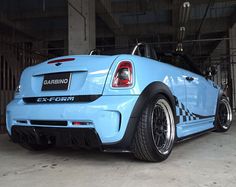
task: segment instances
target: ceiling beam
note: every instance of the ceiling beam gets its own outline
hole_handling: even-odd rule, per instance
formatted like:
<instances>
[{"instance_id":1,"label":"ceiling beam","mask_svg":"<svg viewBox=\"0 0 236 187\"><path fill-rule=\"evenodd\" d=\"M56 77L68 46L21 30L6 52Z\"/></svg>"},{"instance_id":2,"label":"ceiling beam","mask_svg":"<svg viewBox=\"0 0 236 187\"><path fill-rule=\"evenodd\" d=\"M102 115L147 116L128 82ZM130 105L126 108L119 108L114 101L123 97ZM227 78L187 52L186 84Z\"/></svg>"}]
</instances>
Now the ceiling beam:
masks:
<instances>
[{"instance_id":1,"label":"ceiling beam","mask_svg":"<svg viewBox=\"0 0 236 187\"><path fill-rule=\"evenodd\" d=\"M25 36L35 40L40 40L35 33L34 35L32 31L27 31L26 27L24 27L26 26L20 23L16 23L9 20L7 18L4 14L0 14L0 24L2 24L14 30L18 31L18 32L23 34Z\"/></svg>"},{"instance_id":2,"label":"ceiling beam","mask_svg":"<svg viewBox=\"0 0 236 187\"><path fill-rule=\"evenodd\" d=\"M47 9L44 11L43 11L39 9L32 10L32 9L29 11L21 11L15 12L11 14L7 13L9 14L7 16L9 20L14 21L21 21L37 19L42 18L46 18L46 19L50 18L54 18L67 17L67 9L63 7L64 8L53 8Z\"/></svg>"},{"instance_id":3,"label":"ceiling beam","mask_svg":"<svg viewBox=\"0 0 236 187\"><path fill-rule=\"evenodd\" d=\"M143 12L143 7L139 5L139 2L137 1L114 1L116 2L112 2L112 12L115 13L119 14L120 13L132 13ZM148 2L146 6L147 7L147 11L152 11L154 7L157 10L170 10L175 8L179 8L180 6L184 1L185 0L157 0L149 0L149 4ZM194 6L195 5L206 4L209 2L206 0L187 0L191 3L190 4ZM236 3L236 0L227 0L227 3ZM225 0L215 0L215 3L220 2L225 2Z\"/></svg>"},{"instance_id":4,"label":"ceiling beam","mask_svg":"<svg viewBox=\"0 0 236 187\"><path fill-rule=\"evenodd\" d=\"M201 34L204 34L209 33L213 31L216 32L220 32L227 31L229 27L229 21L228 17L223 17L225 18L207 18L204 23L204 24L201 29ZM187 34L192 34L196 33L201 22L201 19L196 19L198 20L190 20L187 24Z\"/></svg>"},{"instance_id":5,"label":"ceiling beam","mask_svg":"<svg viewBox=\"0 0 236 187\"><path fill-rule=\"evenodd\" d=\"M139 3L139 1L120 1L122 2L117 1L116 2L112 2L112 12L115 13L130 13L143 12L145 9ZM149 3L147 3L145 7L147 11L153 10L154 7L155 9L156 10L167 10L172 9L172 7L171 0L163 0L159 1L154 0L150 0Z\"/></svg>"},{"instance_id":6,"label":"ceiling beam","mask_svg":"<svg viewBox=\"0 0 236 187\"><path fill-rule=\"evenodd\" d=\"M156 23L149 23L147 24L138 24L124 25L124 31L125 29L127 35L139 35L141 36L159 34L168 34L173 36L173 35L176 31L176 27L175 27L171 25ZM229 28L228 19L226 18L208 18L210 19L206 19L204 26L202 28L201 33L204 34L212 32L212 31L217 32L221 32L225 31ZM201 21L201 20L197 19L199 20L192 20L188 22L187 26L187 30L186 34L192 34L196 33L196 32Z\"/></svg>"},{"instance_id":7,"label":"ceiling beam","mask_svg":"<svg viewBox=\"0 0 236 187\"><path fill-rule=\"evenodd\" d=\"M166 34L172 35L174 30L174 27L170 25L164 24L151 23L147 23L145 24L138 24L124 25L125 34L130 36L135 35L145 36L146 35L152 35L165 33Z\"/></svg>"},{"instance_id":8,"label":"ceiling beam","mask_svg":"<svg viewBox=\"0 0 236 187\"><path fill-rule=\"evenodd\" d=\"M67 32L68 32L67 28L59 29L49 29L51 28L45 29L39 29L31 26L33 25L22 22L14 22L9 20L2 14L0 14L0 24L7 28L10 30L16 31L17 35L21 35L20 34L26 38L32 41L36 41L53 40L65 40L67 36Z\"/></svg>"},{"instance_id":9,"label":"ceiling beam","mask_svg":"<svg viewBox=\"0 0 236 187\"><path fill-rule=\"evenodd\" d=\"M209 0L187 0L191 3L189 4L195 5L204 4L208 4ZM221 3L219 2L230 3L235 3L236 1L234 0L226 0L228 1L224 0L215 0L215 3Z\"/></svg>"},{"instance_id":10,"label":"ceiling beam","mask_svg":"<svg viewBox=\"0 0 236 187\"><path fill-rule=\"evenodd\" d=\"M115 33L119 33L123 29L123 25L121 24L120 23L118 18L113 15L111 8L111 0L97 0L96 3L96 12L97 14L110 29Z\"/></svg>"}]
</instances>

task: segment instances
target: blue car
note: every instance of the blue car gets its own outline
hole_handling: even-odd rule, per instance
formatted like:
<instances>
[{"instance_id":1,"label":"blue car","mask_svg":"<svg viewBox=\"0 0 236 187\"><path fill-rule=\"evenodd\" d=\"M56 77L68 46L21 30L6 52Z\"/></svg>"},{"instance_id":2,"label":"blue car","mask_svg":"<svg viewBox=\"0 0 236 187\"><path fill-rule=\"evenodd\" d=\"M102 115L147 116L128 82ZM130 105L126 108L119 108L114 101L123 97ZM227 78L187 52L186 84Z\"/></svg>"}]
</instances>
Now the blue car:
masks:
<instances>
[{"instance_id":1,"label":"blue car","mask_svg":"<svg viewBox=\"0 0 236 187\"><path fill-rule=\"evenodd\" d=\"M33 150L41 150L54 146L72 146L86 148L98 148L103 151L120 152L132 152L136 158L148 161L159 162L168 158L175 143L206 132L213 131L224 132L229 129L232 121L232 111L228 100L221 88L209 79L215 71L208 71L204 76L185 55L173 53L159 53L151 46L144 44L137 44L131 54L112 55L108 56L102 55L82 55L68 56L52 59L25 69L21 76L20 83L16 91L14 99L8 104L6 113L7 131L13 142L18 143L24 147Z\"/></svg>"}]
</instances>

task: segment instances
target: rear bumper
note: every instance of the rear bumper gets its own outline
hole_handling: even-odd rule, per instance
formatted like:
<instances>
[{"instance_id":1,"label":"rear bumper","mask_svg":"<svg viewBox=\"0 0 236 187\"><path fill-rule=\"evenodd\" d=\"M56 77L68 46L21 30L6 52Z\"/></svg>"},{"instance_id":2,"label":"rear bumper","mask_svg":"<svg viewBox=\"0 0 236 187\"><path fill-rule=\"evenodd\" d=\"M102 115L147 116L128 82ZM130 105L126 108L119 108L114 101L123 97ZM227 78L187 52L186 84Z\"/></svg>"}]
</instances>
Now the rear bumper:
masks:
<instances>
[{"instance_id":1,"label":"rear bumper","mask_svg":"<svg viewBox=\"0 0 236 187\"><path fill-rule=\"evenodd\" d=\"M25 104L22 99L14 99L7 107L7 114L6 118L7 124L7 129L9 134L12 135L12 129L14 126L31 127L41 127L50 128L55 130L60 128L73 130L80 129L93 129L97 133L102 144L111 144L121 141L126 131L129 120L131 116L132 111L139 96L133 95L135 96L102 96L96 100L92 102L86 103L72 103L50 104ZM52 125L38 124L33 124L30 122L35 121L66 121L67 125L66 126L62 126L54 124ZM80 125L76 126L72 124L75 121L80 121L91 122L87 125Z\"/></svg>"},{"instance_id":2,"label":"rear bumper","mask_svg":"<svg viewBox=\"0 0 236 187\"><path fill-rule=\"evenodd\" d=\"M12 133L11 137L14 143L25 143L42 145L50 143L51 144L59 146L71 146L87 148L97 148L102 149L102 144L100 139L98 135L95 130L96 129L88 128L79 128L75 129L67 128L54 128L42 127L38 127L18 126L16 125L12 127Z\"/></svg>"}]
</instances>

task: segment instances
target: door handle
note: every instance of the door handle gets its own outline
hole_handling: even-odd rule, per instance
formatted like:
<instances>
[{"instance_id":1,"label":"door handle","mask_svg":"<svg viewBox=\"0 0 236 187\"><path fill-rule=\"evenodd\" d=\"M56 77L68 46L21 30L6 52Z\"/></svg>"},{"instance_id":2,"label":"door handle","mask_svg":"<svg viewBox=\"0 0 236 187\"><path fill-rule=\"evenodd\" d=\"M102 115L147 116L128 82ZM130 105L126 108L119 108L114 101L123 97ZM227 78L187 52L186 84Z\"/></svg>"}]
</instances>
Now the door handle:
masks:
<instances>
[{"instance_id":1,"label":"door handle","mask_svg":"<svg viewBox=\"0 0 236 187\"><path fill-rule=\"evenodd\" d=\"M189 81L193 81L195 79L192 77L186 77L186 80Z\"/></svg>"}]
</instances>

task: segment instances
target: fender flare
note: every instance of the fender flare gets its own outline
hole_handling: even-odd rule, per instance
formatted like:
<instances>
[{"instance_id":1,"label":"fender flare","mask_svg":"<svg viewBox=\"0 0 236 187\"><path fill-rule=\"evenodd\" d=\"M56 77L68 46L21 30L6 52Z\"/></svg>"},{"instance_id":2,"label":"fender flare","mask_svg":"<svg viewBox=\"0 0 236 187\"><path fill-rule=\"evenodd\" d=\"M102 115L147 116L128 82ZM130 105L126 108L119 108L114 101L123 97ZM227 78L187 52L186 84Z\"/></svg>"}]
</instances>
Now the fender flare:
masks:
<instances>
[{"instance_id":1,"label":"fender flare","mask_svg":"<svg viewBox=\"0 0 236 187\"><path fill-rule=\"evenodd\" d=\"M174 115L175 121L176 124L176 107L175 109L176 104L176 100L175 96L173 96L171 91L168 86L163 83L163 82L158 81L150 83L144 90L143 90L138 99L132 111L125 133L123 137L120 141L113 143L103 144L103 148L105 151L116 152L124 152L128 151L128 153L131 149L132 142L134 135L136 131L138 121L141 114L143 110L153 99L157 94L163 94L168 100L171 106Z\"/></svg>"}]
</instances>

